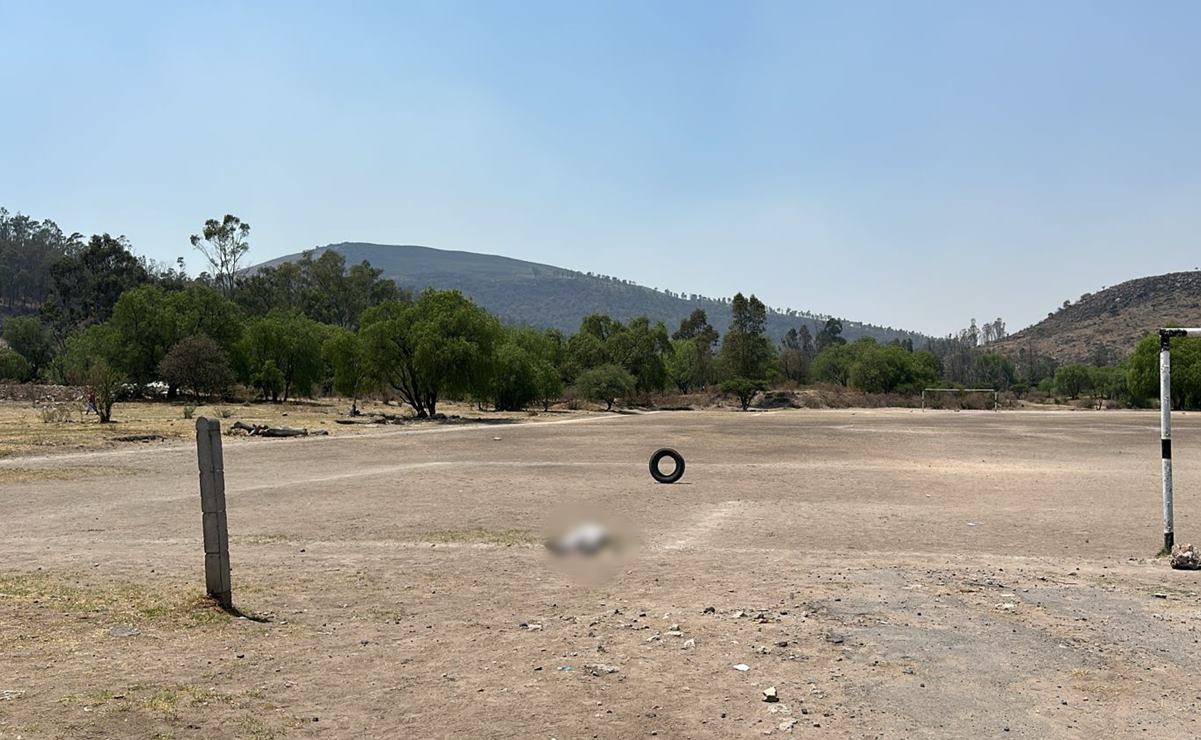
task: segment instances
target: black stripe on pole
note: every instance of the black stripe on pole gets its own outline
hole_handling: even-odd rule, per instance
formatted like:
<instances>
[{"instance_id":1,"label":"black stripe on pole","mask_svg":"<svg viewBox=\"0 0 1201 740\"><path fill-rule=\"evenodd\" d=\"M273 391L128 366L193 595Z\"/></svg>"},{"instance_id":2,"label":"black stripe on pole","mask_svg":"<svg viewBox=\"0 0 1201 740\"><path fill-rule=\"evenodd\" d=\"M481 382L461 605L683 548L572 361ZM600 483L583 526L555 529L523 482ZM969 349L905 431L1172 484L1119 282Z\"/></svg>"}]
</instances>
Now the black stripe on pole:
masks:
<instances>
[{"instance_id":1,"label":"black stripe on pole","mask_svg":"<svg viewBox=\"0 0 1201 740\"><path fill-rule=\"evenodd\" d=\"M1174 532L1164 532L1164 550L1168 552L1172 551L1174 544Z\"/></svg>"},{"instance_id":2,"label":"black stripe on pole","mask_svg":"<svg viewBox=\"0 0 1201 740\"><path fill-rule=\"evenodd\" d=\"M1161 439L1161 458L1165 460L1172 460L1172 454L1171 439Z\"/></svg>"}]
</instances>

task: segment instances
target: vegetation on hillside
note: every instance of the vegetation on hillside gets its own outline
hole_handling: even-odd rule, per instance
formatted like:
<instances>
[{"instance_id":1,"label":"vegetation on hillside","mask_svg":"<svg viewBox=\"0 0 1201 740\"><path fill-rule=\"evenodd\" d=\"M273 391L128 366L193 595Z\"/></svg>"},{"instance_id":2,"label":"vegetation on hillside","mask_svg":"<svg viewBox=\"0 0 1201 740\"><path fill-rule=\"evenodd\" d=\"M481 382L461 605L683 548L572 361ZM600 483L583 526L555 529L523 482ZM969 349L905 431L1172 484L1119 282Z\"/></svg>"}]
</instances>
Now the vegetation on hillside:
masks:
<instances>
[{"instance_id":1,"label":"vegetation on hillside","mask_svg":"<svg viewBox=\"0 0 1201 740\"><path fill-rule=\"evenodd\" d=\"M436 416L441 399L465 400L507 411L582 399L606 405L649 399L668 390L725 394L746 410L761 391L784 385L826 384L874 394L918 394L926 387L995 389L1013 394L1134 405L1152 404L1157 394L1157 339L1141 341L1127 364L1056 363L1049 357L1021 349L1011 356L991 351L1005 331L1000 319L941 339L879 341L871 336L850 337L845 322L830 317L815 326L799 320L775 342L768 328L771 312L756 296L737 294L721 304L727 314L723 333L704 309L694 307L671 332L665 323L643 315L623 320L599 311L585 315L573 333L506 323L457 290L404 291L367 261L348 267L341 252L330 250L248 273L236 268L249 246L251 227L233 215L211 220L193 241L210 268L193 277L184 272L182 260L170 269L136 256L124 238L105 235L63 237L58 227L4 214L0 253L11 264L27 261L24 270L46 268L47 280L27 285L5 281L4 304L21 313L0 325L0 379L85 385L100 417L106 421L120 397L155 395L221 398L238 386L269 402L336 392L351 400L353 414L361 397L398 398L421 417ZM1184 408L1201 407L1201 340L1174 340L1173 405Z\"/></svg>"}]
</instances>

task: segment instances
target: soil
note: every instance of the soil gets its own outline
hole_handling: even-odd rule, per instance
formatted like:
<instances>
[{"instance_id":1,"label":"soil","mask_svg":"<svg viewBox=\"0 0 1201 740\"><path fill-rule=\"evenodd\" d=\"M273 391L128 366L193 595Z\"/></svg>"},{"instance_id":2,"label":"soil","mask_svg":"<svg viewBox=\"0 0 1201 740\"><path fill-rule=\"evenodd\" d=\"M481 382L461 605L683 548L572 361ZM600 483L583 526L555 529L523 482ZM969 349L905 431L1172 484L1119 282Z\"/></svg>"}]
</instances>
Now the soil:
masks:
<instances>
[{"instance_id":1,"label":"soil","mask_svg":"<svg viewBox=\"0 0 1201 740\"><path fill-rule=\"evenodd\" d=\"M1198 736L1201 573L1171 570L1155 553L1161 545L1157 416L1144 412L938 412L897 409L672 412L543 416L529 423L385 428L357 436L224 440L235 616L205 601L195 449L183 442L0 460L0 487L0 737L447 737L760 737L959 737ZM1177 539L1200 538L1201 424L1189 413L1176 416ZM599 521L623 537L624 549L591 559L552 556L541 539L583 520ZM648 476L647 457L662 445L677 448L688 461L682 482L659 486Z\"/></svg>"}]
</instances>

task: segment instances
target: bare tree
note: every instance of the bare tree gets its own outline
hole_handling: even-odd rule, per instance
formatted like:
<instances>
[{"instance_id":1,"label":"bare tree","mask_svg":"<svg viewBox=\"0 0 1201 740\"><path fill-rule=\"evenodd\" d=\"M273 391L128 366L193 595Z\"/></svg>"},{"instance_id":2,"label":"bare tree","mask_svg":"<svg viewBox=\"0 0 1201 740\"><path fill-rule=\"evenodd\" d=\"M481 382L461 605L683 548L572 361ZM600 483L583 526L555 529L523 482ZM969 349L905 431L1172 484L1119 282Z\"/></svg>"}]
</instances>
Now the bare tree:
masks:
<instances>
[{"instance_id":1,"label":"bare tree","mask_svg":"<svg viewBox=\"0 0 1201 740\"><path fill-rule=\"evenodd\" d=\"M227 213L222 220L210 219L206 221L201 235L192 235L190 239L192 246L202 253L211 267L214 284L227 296L231 294L235 285L240 261L249 249L248 237L251 225L242 222L238 217Z\"/></svg>"}]
</instances>

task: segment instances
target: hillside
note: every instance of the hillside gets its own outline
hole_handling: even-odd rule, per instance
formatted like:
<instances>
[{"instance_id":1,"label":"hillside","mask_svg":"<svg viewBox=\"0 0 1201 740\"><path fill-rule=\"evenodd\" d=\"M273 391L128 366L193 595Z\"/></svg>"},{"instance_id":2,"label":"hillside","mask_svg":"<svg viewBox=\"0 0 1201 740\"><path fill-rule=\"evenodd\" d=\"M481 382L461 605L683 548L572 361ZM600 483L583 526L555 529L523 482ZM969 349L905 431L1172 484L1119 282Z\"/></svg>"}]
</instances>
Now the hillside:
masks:
<instances>
[{"instance_id":1,"label":"hillside","mask_svg":"<svg viewBox=\"0 0 1201 740\"><path fill-rule=\"evenodd\" d=\"M1051 356L1062 362L1099 360L1109 362L1126 358L1141 338L1160 327L1171 324L1193 326L1201 325L1201 270L1134 279L1092 294L1085 294L1076 302L1051 314L1042 321L990 346L1002 351L1016 351L1021 348Z\"/></svg>"},{"instance_id":2,"label":"hillside","mask_svg":"<svg viewBox=\"0 0 1201 740\"><path fill-rule=\"evenodd\" d=\"M401 286L418 291L427 287L459 290L496 315L509 322L572 331L577 330L582 318L590 313L605 313L623 321L643 314L666 323L671 331L697 307L705 310L712 324L723 333L730 316L728 302L697 296L672 295L615 278L586 274L562 268L499 256L414 246L341 243L313 249L314 256L329 248L344 255L348 265L367 261ZM768 332L778 340L789 329L808 324L814 335L825 317L812 314L768 312ZM844 334L849 340L866 335L885 341L897 338L925 339L924 335L844 320ZM303 252L265 262L264 267L298 259Z\"/></svg>"}]
</instances>

